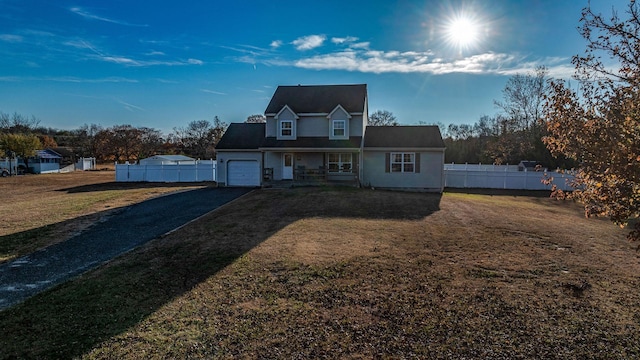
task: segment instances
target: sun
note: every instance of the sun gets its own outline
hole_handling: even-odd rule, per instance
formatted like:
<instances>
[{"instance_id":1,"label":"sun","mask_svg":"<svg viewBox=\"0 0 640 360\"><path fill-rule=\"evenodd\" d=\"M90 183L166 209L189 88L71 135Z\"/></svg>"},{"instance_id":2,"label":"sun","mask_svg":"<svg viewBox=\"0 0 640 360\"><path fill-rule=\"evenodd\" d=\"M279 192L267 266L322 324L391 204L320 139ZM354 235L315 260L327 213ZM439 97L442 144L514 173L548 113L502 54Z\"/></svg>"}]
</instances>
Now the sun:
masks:
<instances>
[{"instance_id":1,"label":"sun","mask_svg":"<svg viewBox=\"0 0 640 360\"><path fill-rule=\"evenodd\" d=\"M463 15L459 15L449 20L445 25L445 36L448 43L459 49L466 49L475 46L479 40L480 34L479 25L473 18Z\"/></svg>"}]
</instances>

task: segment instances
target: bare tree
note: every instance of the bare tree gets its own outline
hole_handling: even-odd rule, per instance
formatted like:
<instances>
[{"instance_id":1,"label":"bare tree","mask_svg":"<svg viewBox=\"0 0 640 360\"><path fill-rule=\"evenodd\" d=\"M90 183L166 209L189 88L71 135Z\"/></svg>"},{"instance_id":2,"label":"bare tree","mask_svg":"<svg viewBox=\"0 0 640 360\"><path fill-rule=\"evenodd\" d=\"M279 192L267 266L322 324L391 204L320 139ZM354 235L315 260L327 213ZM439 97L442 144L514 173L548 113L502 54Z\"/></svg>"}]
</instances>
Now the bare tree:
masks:
<instances>
[{"instance_id":1,"label":"bare tree","mask_svg":"<svg viewBox=\"0 0 640 360\"><path fill-rule=\"evenodd\" d=\"M502 110L504 118L509 121L505 130L509 131L526 130L537 125L542 116L543 104L549 89L547 84L548 76L548 71L546 67L542 66L536 68L535 73L522 75L518 73L510 78L502 91L503 95L503 101L494 100L494 104Z\"/></svg>"},{"instance_id":2,"label":"bare tree","mask_svg":"<svg viewBox=\"0 0 640 360\"><path fill-rule=\"evenodd\" d=\"M209 158L214 156L214 150L215 146L221 138L229 125L214 116L213 124L207 120L199 120L190 122L185 128L174 128L174 135L172 138L178 147L187 154L199 158Z\"/></svg>"},{"instance_id":3,"label":"bare tree","mask_svg":"<svg viewBox=\"0 0 640 360\"><path fill-rule=\"evenodd\" d=\"M0 132L5 133L16 133L29 134L33 133L35 129L39 126L40 120L33 116L29 117L16 113L10 115L6 113L0 112Z\"/></svg>"},{"instance_id":4,"label":"bare tree","mask_svg":"<svg viewBox=\"0 0 640 360\"><path fill-rule=\"evenodd\" d=\"M395 126L399 125L399 124L395 116L390 111L384 110L378 110L369 115L367 126Z\"/></svg>"},{"instance_id":5,"label":"bare tree","mask_svg":"<svg viewBox=\"0 0 640 360\"><path fill-rule=\"evenodd\" d=\"M247 117L245 123L266 123L266 117L263 115L259 114L255 114Z\"/></svg>"}]
</instances>

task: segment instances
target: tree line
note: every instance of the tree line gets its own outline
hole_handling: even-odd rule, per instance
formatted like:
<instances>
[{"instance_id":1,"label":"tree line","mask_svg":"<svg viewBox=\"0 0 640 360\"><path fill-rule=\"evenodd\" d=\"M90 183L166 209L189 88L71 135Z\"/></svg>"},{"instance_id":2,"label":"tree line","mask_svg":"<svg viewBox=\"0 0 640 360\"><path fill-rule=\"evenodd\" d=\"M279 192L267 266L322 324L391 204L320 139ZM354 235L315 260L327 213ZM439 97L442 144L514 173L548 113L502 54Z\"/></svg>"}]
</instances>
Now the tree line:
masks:
<instances>
[{"instance_id":1,"label":"tree line","mask_svg":"<svg viewBox=\"0 0 640 360\"><path fill-rule=\"evenodd\" d=\"M446 163L474 163L517 164L523 160L534 161L545 167L568 169L577 166L575 161L561 154L552 154L543 141L549 134L543 121L544 107L546 100L550 94L550 78L546 67L542 66L527 74L517 74L509 78L502 92L503 97L499 100L494 100L494 104L499 111L495 116L483 115L474 124L450 124L446 127L440 124L446 146L445 159Z\"/></svg>"},{"instance_id":2,"label":"tree line","mask_svg":"<svg viewBox=\"0 0 640 360\"><path fill-rule=\"evenodd\" d=\"M28 117L17 113L11 114L0 112L0 157L18 157L26 159L34 155L36 150L60 147L72 148L76 157L95 157L98 162L115 162L134 161L158 154L182 154L196 158L205 159L213 158L215 146L229 125L215 116L212 121L198 120L189 122L186 126L174 128L172 132L165 135L159 130L147 127L137 127L127 124L106 127L96 124L85 124L74 130L62 130L40 126L40 121L34 117Z\"/></svg>"}]
</instances>

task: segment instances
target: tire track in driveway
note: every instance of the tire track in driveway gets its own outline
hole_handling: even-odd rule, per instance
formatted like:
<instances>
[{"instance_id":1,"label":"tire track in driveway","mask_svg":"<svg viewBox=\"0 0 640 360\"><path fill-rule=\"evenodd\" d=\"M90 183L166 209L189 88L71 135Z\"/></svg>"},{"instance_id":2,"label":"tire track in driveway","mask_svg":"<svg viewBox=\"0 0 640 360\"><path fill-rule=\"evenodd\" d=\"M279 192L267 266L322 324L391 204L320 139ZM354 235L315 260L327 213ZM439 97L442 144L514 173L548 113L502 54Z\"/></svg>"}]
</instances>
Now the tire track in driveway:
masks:
<instances>
[{"instance_id":1,"label":"tire track in driveway","mask_svg":"<svg viewBox=\"0 0 640 360\"><path fill-rule=\"evenodd\" d=\"M166 195L129 206L110 216L104 221L95 224L81 233L67 240L42 249L7 263L0 265L0 311L23 301L36 294L96 267L114 258L187 223L251 191L246 188L204 188Z\"/></svg>"}]
</instances>

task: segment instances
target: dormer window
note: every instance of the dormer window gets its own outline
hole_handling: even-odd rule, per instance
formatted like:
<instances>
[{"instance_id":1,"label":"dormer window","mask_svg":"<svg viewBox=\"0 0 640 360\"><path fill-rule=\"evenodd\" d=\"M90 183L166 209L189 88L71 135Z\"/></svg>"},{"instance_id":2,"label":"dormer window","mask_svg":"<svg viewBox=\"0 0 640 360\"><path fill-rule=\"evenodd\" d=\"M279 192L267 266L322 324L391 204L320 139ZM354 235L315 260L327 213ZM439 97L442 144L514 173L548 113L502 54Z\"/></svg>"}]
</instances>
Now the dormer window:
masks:
<instances>
[{"instance_id":1,"label":"dormer window","mask_svg":"<svg viewBox=\"0 0 640 360\"><path fill-rule=\"evenodd\" d=\"M280 136L283 137L291 137L293 134L293 121L291 120L282 120L280 123Z\"/></svg>"},{"instance_id":2,"label":"dormer window","mask_svg":"<svg viewBox=\"0 0 640 360\"><path fill-rule=\"evenodd\" d=\"M346 131L346 120L333 120L332 123L332 137L345 137Z\"/></svg>"}]
</instances>

